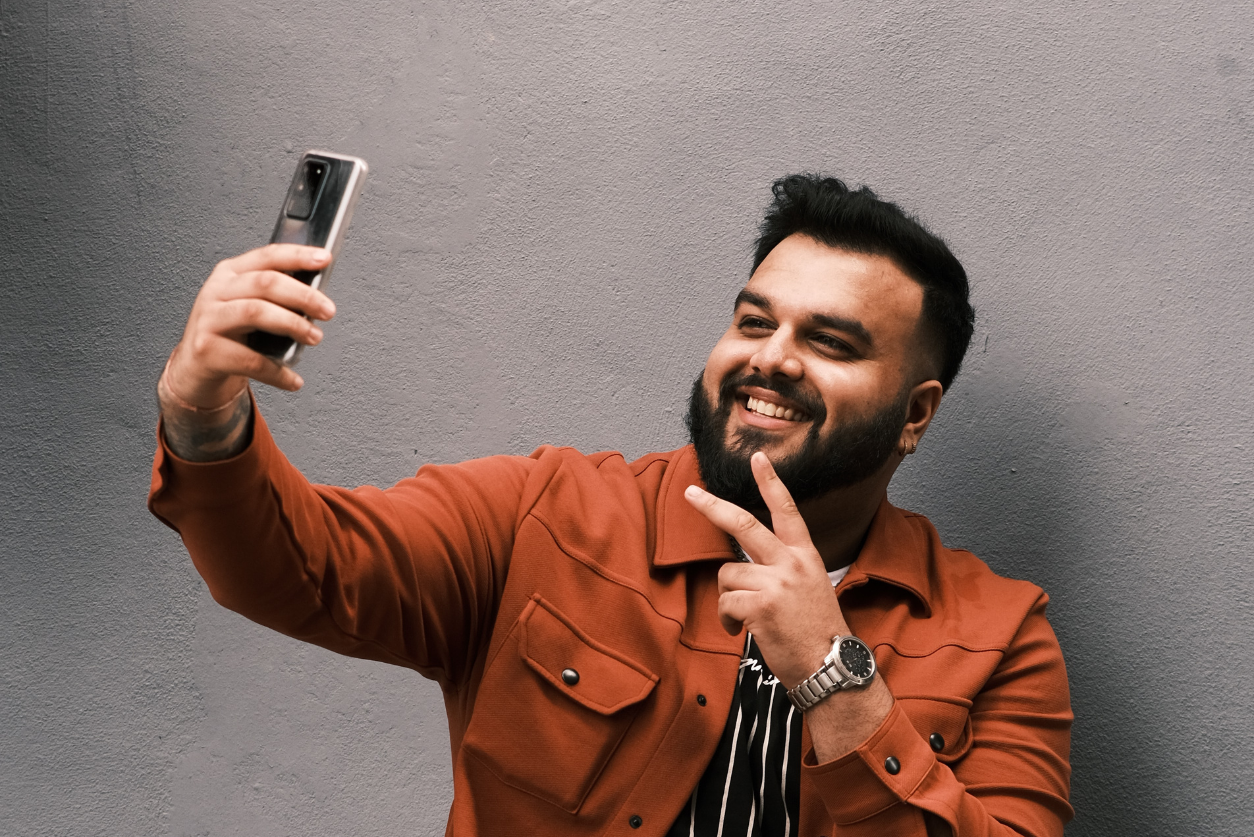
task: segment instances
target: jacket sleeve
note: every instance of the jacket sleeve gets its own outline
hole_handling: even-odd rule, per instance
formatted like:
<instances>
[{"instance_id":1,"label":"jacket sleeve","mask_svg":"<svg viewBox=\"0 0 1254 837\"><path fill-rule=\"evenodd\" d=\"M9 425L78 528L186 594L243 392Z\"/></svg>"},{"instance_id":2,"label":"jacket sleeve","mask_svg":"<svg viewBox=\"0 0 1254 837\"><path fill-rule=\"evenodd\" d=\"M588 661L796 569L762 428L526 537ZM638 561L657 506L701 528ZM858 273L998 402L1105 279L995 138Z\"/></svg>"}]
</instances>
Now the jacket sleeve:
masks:
<instances>
[{"instance_id":1,"label":"jacket sleeve","mask_svg":"<svg viewBox=\"0 0 1254 837\"><path fill-rule=\"evenodd\" d=\"M1073 812L1068 802L1071 711L1066 673L1060 647L1045 616L1046 596L1042 592L1022 623L998 667L973 702L969 715L972 746L952 767L939 761L923 734L916 730L898 702L873 736L853 752L832 762L816 765L813 749L803 755L803 770L816 785L840 835L923 835L952 834L956 837L983 837L987 835L1030 835L1034 837L1060 837ZM900 766L898 774L889 774L885 764L891 755Z\"/></svg>"},{"instance_id":2,"label":"jacket sleeve","mask_svg":"<svg viewBox=\"0 0 1254 837\"><path fill-rule=\"evenodd\" d=\"M249 447L235 458L211 463L194 463L179 459L166 448L160 429L148 502L151 511L180 534L197 568L217 602L267 627L344 654L411 667L443 683L458 683L481 643L487 642L508 567L520 502L534 460L523 457L492 457L449 466L427 466L386 491L367 486L352 490L312 484L283 456L254 406L254 437Z\"/></svg>"}]
</instances>

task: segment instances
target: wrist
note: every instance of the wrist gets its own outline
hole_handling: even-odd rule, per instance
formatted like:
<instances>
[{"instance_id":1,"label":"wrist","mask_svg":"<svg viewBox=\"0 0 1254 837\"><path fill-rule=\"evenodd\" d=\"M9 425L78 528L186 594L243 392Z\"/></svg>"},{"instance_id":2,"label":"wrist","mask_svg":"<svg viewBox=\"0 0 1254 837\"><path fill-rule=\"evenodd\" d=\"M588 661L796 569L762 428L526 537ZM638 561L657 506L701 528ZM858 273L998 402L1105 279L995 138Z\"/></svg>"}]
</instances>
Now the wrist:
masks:
<instances>
[{"instance_id":1,"label":"wrist","mask_svg":"<svg viewBox=\"0 0 1254 837\"><path fill-rule=\"evenodd\" d=\"M816 763L823 764L842 758L865 744L883 724L893 708L895 700L891 691L883 679L877 675L866 688L840 691L803 714L810 728Z\"/></svg>"},{"instance_id":2,"label":"wrist","mask_svg":"<svg viewBox=\"0 0 1254 837\"><path fill-rule=\"evenodd\" d=\"M803 712L813 708L832 695L843 690L864 688L871 684L877 672L874 656L869 647L859 639L851 635L838 635L833 638L829 652L821 665L785 693L797 709Z\"/></svg>"},{"instance_id":3,"label":"wrist","mask_svg":"<svg viewBox=\"0 0 1254 837\"><path fill-rule=\"evenodd\" d=\"M833 637L838 634L828 634L818 645L808 648L804 656L800 657L797 662L782 674L776 673L777 677L786 690L792 690L815 674L827 663Z\"/></svg>"},{"instance_id":4,"label":"wrist","mask_svg":"<svg viewBox=\"0 0 1254 837\"><path fill-rule=\"evenodd\" d=\"M242 452L252 440L252 401L247 379L243 383L243 388L224 403L208 407L196 405L181 397L170 385L167 366L158 382L158 398L161 417L161 435L171 452L182 459L195 462L209 462L230 458Z\"/></svg>"},{"instance_id":5,"label":"wrist","mask_svg":"<svg viewBox=\"0 0 1254 837\"><path fill-rule=\"evenodd\" d=\"M248 381L244 378L237 384L230 379L225 380L221 386L211 389L207 397L197 398L202 403L195 403L191 400L180 395L171 382L170 360L168 360L158 381L157 390L159 404L164 415L174 412L193 415L211 420L228 414L248 392ZM234 391L229 395L221 394Z\"/></svg>"}]
</instances>

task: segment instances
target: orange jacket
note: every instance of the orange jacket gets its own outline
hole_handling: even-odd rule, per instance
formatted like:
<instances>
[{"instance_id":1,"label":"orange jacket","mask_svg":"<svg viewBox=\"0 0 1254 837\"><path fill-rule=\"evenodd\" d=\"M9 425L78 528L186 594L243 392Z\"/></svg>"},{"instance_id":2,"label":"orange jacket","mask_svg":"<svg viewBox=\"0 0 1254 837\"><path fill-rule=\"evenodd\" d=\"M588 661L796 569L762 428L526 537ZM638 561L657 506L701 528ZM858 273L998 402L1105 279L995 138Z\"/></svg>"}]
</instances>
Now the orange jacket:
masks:
<instances>
[{"instance_id":1,"label":"orange jacket","mask_svg":"<svg viewBox=\"0 0 1254 837\"><path fill-rule=\"evenodd\" d=\"M717 618L716 568L733 557L729 540L687 504L681 492L699 477L691 447L627 462L617 453L586 454L545 446L528 457L501 456L424 469L387 490L312 485L284 458L257 414L251 447L234 459L200 465L179 460L160 445L154 463L149 508L178 532L217 601L264 625L342 653L410 667L441 683L449 719L455 794L448 827L450 835L663 835L704 771L726 722L744 639L726 635ZM864 549L836 591L850 627L870 645L897 703L878 731L856 751L832 763L816 764L807 736L803 746L800 835L925 835L925 811L948 822L955 835L1011 834L1059 835L1071 812L1068 802L1070 708L1062 654L1044 614L1047 596L1032 584L999 578L970 553L944 548L929 521L884 502L873 522ZM883 764L891 754L901 770L890 776ZM561 677L566 668L580 673L574 686Z\"/></svg>"}]
</instances>

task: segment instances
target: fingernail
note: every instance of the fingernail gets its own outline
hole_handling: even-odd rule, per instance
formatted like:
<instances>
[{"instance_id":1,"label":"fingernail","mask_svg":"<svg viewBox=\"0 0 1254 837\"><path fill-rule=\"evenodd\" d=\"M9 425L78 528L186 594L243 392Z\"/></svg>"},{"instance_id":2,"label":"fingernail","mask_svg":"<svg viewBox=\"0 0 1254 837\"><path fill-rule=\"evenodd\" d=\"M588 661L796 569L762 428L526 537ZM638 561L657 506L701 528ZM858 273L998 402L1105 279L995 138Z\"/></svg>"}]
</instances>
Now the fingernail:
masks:
<instances>
[{"instance_id":1,"label":"fingernail","mask_svg":"<svg viewBox=\"0 0 1254 837\"><path fill-rule=\"evenodd\" d=\"M320 264L325 262L330 259L331 255L329 251L325 249L320 249L309 256L310 263L315 264Z\"/></svg>"},{"instance_id":2,"label":"fingernail","mask_svg":"<svg viewBox=\"0 0 1254 837\"><path fill-rule=\"evenodd\" d=\"M302 387L304 383L303 378L298 375L294 375L294 383L293 390L298 389Z\"/></svg>"},{"instance_id":3,"label":"fingernail","mask_svg":"<svg viewBox=\"0 0 1254 837\"><path fill-rule=\"evenodd\" d=\"M685 490L685 496L695 499L700 497L704 493L702 489L695 485L690 485Z\"/></svg>"},{"instance_id":4,"label":"fingernail","mask_svg":"<svg viewBox=\"0 0 1254 837\"><path fill-rule=\"evenodd\" d=\"M330 319L335 315L336 311L335 305L329 301L323 307L323 312L324 316L323 319Z\"/></svg>"},{"instance_id":5,"label":"fingernail","mask_svg":"<svg viewBox=\"0 0 1254 837\"><path fill-rule=\"evenodd\" d=\"M316 345L322 340L324 335L321 329L313 327L310 333L311 341L310 345Z\"/></svg>"}]
</instances>

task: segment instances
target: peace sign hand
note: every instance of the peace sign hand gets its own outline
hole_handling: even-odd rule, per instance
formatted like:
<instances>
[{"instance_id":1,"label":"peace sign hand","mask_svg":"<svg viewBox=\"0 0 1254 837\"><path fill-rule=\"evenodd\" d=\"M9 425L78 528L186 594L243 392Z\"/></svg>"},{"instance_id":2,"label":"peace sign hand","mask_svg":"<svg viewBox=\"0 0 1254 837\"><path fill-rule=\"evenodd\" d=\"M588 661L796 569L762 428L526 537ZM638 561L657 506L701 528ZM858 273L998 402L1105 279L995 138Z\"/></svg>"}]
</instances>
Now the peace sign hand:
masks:
<instances>
[{"instance_id":1,"label":"peace sign hand","mask_svg":"<svg viewBox=\"0 0 1254 837\"><path fill-rule=\"evenodd\" d=\"M822 559L810 537L809 530L789 492L764 453L756 451L751 458L751 469L771 516L773 531L761 523L754 515L693 485L686 490L685 498L712 523L733 537L755 563L727 563L719 570L719 616L725 630L734 635L746 627L754 636L771 671L789 689L815 672L822 665L834 637L849 632Z\"/></svg>"}]
</instances>

